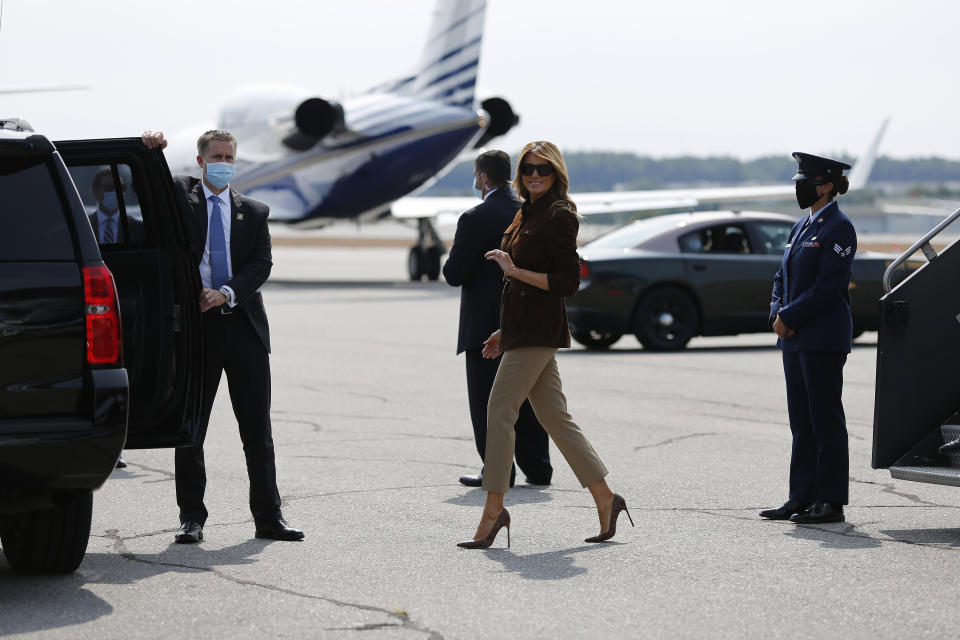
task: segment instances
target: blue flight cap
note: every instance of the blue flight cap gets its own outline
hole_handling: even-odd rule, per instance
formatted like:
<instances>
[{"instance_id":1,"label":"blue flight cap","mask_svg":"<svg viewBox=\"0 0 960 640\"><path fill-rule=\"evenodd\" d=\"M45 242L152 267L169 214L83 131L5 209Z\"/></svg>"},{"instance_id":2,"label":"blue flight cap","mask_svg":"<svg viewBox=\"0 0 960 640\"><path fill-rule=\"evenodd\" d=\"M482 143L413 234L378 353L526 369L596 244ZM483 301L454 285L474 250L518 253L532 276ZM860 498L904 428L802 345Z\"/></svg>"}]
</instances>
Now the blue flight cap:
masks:
<instances>
[{"instance_id":1,"label":"blue flight cap","mask_svg":"<svg viewBox=\"0 0 960 640\"><path fill-rule=\"evenodd\" d=\"M851 165L835 160L801 152L793 152L792 156L799 164L798 171L793 177L794 181L815 178L823 178L825 182L832 182L843 175L843 171L851 169Z\"/></svg>"}]
</instances>

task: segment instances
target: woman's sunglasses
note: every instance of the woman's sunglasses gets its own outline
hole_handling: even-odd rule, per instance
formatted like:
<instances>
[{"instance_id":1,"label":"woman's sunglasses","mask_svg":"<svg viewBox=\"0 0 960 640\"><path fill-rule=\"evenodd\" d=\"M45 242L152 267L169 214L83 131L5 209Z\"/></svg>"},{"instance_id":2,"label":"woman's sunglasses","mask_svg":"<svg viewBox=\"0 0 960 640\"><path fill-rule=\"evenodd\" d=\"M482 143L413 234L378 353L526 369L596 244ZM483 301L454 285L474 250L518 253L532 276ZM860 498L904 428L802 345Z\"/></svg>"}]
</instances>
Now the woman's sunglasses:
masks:
<instances>
[{"instance_id":1,"label":"woman's sunglasses","mask_svg":"<svg viewBox=\"0 0 960 640\"><path fill-rule=\"evenodd\" d=\"M541 177L547 177L553 174L553 165L549 163L538 164L526 163L521 163L519 169L520 174L524 176L532 176L536 172Z\"/></svg>"}]
</instances>

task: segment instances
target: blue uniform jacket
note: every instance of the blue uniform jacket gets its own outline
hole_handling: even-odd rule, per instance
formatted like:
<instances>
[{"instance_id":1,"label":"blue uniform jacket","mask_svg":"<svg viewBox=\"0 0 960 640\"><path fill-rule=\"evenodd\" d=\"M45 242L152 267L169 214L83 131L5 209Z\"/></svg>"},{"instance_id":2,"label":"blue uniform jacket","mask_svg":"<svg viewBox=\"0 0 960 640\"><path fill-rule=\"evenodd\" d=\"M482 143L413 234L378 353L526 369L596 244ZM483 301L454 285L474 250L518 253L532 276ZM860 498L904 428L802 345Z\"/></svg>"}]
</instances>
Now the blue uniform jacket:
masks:
<instances>
[{"instance_id":1,"label":"blue uniform jacket","mask_svg":"<svg viewBox=\"0 0 960 640\"><path fill-rule=\"evenodd\" d=\"M829 203L805 230L801 230L807 218L803 217L794 225L781 264L774 281L769 318L771 325L778 314L785 325L796 333L788 339L778 339L778 347L786 351L834 351L850 353L852 341L852 323L849 288L852 266L857 247L856 232L851 222L840 210L836 203Z\"/></svg>"}]
</instances>

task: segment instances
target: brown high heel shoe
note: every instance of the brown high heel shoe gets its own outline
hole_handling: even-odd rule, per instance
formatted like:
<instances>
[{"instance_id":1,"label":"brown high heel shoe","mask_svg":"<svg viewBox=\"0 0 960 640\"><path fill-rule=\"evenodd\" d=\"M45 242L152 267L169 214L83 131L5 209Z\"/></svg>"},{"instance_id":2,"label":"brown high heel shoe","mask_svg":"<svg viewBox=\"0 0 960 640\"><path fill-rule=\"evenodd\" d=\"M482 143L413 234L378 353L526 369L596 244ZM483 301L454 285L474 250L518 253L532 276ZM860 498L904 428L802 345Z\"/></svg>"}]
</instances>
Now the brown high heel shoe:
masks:
<instances>
[{"instance_id":1,"label":"brown high heel shoe","mask_svg":"<svg viewBox=\"0 0 960 640\"><path fill-rule=\"evenodd\" d=\"M585 539L585 542L592 543L599 543L611 539L616 534L616 525L619 513L622 511L626 513L631 524L631 526L635 526L627 509L626 503L624 498L618 494L614 494L610 517L610 522L608 530L597 535Z\"/></svg>"},{"instance_id":2,"label":"brown high heel shoe","mask_svg":"<svg viewBox=\"0 0 960 640\"><path fill-rule=\"evenodd\" d=\"M471 540L457 543L458 547L470 549L487 548L493 543L501 528L506 527L507 531L507 535L508 549L510 546L510 515L505 507L499 514L490 531L486 537L476 540Z\"/></svg>"}]
</instances>

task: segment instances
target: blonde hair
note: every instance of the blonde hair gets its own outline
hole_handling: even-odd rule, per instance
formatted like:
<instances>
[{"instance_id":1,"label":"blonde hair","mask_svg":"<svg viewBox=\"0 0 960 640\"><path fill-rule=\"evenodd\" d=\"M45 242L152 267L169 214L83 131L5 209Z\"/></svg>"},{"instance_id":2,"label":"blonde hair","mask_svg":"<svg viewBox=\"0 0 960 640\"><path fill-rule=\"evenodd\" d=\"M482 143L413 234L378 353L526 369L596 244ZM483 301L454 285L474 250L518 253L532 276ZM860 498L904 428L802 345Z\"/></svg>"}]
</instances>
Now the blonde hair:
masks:
<instances>
[{"instance_id":1,"label":"blonde hair","mask_svg":"<svg viewBox=\"0 0 960 640\"><path fill-rule=\"evenodd\" d=\"M533 141L524 146L519 155L519 160L516 174L513 183L514 190L523 201L529 201L530 195L523 183L519 165L524 162L527 155L532 153L544 159L552 165L554 172L555 178L550 190L544 197L552 197L552 207L559 207L567 210L579 217L576 211L576 205L568 198L569 182L568 172L562 154L557 146L547 141Z\"/></svg>"},{"instance_id":2,"label":"blonde hair","mask_svg":"<svg viewBox=\"0 0 960 640\"><path fill-rule=\"evenodd\" d=\"M230 132L223 130L217 130L216 129L206 131L198 138L197 143L198 154L203 157L211 140L219 140L228 141L232 143L234 154L237 152L237 140Z\"/></svg>"}]
</instances>

